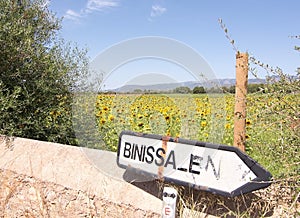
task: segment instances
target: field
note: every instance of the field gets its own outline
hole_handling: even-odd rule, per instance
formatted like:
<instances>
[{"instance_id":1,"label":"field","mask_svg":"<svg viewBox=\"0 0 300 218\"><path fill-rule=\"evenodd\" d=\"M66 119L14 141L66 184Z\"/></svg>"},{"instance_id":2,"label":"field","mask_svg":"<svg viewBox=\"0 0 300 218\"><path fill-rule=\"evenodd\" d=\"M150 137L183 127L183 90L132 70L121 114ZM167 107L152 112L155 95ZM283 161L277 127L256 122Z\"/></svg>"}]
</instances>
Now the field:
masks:
<instances>
[{"instance_id":1,"label":"field","mask_svg":"<svg viewBox=\"0 0 300 218\"><path fill-rule=\"evenodd\" d=\"M234 95L226 94L204 94L200 95L161 94L128 95L122 94L108 95L110 94L98 94L96 102L96 116L99 133L108 150L117 151L118 136L122 130L129 130L140 132L167 135L171 136L229 145L233 145L234 99ZM299 156L298 152L299 138L299 119L293 115L299 106L300 94L292 94L284 95L281 99L270 94L254 94L247 97L246 142L246 152L272 173L275 178L281 178L299 174Z\"/></svg>"},{"instance_id":2,"label":"field","mask_svg":"<svg viewBox=\"0 0 300 218\"><path fill-rule=\"evenodd\" d=\"M73 111L74 123L78 145L86 147L116 151L120 132L124 130L130 130L138 132L157 134L229 145L233 144L234 103L234 94L93 94L85 94L75 96ZM227 214L236 217L264 217L270 213L277 217L291 217L299 215L300 171L300 157L299 153L300 135L299 126L300 96L299 92L287 92L280 90L264 93L247 94L246 140L246 153L273 174L272 185L258 192L229 200L215 195L209 196L193 192L186 195L183 193L190 190L181 189L180 200L181 208L191 208L197 210L214 214L217 210L220 216ZM281 211L274 212L276 207ZM193 196L187 198L182 196Z\"/></svg>"}]
</instances>

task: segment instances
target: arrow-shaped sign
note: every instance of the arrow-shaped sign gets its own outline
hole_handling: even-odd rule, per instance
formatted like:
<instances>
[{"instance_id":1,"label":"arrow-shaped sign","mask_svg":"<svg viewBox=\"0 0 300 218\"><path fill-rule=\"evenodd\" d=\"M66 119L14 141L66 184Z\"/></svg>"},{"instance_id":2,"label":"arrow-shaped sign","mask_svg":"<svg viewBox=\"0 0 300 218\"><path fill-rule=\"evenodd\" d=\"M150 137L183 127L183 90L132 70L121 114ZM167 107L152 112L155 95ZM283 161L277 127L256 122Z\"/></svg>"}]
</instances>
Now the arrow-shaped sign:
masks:
<instances>
[{"instance_id":1,"label":"arrow-shaped sign","mask_svg":"<svg viewBox=\"0 0 300 218\"><path fill-rule=\"evenodd\" d=\"M196 189L203 190L226 196L234 196L247 193L270 185L271 174L262 167L255 161L235 147L208 143L177 138L165 137L159 135L145 134L127 131L123 131L119 137L118 155L117 162L120 167L125 168L130 167L164 180L178 184L192 187Z\"/></svg>"}]
</instances>

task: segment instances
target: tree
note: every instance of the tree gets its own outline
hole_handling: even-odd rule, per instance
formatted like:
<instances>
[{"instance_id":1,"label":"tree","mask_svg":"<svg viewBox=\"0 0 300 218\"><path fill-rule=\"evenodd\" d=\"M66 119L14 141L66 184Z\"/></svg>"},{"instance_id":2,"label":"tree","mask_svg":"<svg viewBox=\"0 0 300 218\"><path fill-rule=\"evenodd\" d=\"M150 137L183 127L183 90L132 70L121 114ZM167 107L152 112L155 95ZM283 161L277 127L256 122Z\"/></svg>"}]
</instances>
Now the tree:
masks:
<instances>
[{"instance_id":1,"label":"tree","mask_svg":"<svg viewBox=\"0 0 300 218\"><path fill-rule=\"evenodd\" d=\"M191 89L190 88L185 86L180 86L182 87L178 87L173 90L174 93L186 94L191 93Z\"/></svg>"},{"instance_id":2,"label":"tree","mask_svg":"<svg viewBox=\"0 0 300 218\"><path fill-rule=\"evenodd\" d=\"M234 94L235 94L236 89L235 85L233 85L229 87L229 93Z\"/></svg>"},{"instance_id":3,"label":"tree","mask_svg":"<svg viewBox=\"0 0 300 218\"><path fill-rule=\"evenodd\" d=\"M142 93L144 92L140 89L137 89L133 90L133 93Z\"/></svg>"},{"instance_id":4,"label":"tree","mask_svg":"<svg viewBox=\"0 0 300 218\"><path fill-rule=\"evenodd\" d=\"M0 99L1 103L0 108L0 134L4 134L70 144L76 143L74 134L72 130L71 104L72 102L72 90L75 90L81 77L87 74L87 60L86 51L73 46L58 37L58 32L61 28L60 24L61 20L55 17L49 10L45 1L37 0L9 0L0 2Z\"/></svg>"},{"instance_id":5,"label":"tree","mask_svg":"<svg viewBox=\"0 0 300 218\"><path fill-rule=\"evenodd\" d=\"M248 93L252 93L263 92L264 88L265 85L263 84L248 84L247 91Z\"/></svg>"},{"instance_id":6,"label":"tree","mask_svg":"<svg viewBox=\"0 0 300 218\"><path fill-rule=\"evenodd\" d=\"M202 94L207 92L205 90L204 87L201 86L198 86L194 87L194 88L192 92L194 94Z\"/></svg>"}]
</instances>

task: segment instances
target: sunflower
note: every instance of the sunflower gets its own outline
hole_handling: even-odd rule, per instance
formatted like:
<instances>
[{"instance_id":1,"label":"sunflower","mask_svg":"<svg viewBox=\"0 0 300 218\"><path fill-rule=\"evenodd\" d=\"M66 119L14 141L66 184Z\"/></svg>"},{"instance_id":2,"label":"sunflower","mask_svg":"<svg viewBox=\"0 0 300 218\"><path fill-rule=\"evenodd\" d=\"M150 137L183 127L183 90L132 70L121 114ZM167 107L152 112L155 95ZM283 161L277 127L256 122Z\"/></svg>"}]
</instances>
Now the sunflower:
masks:
<instances>
[{"instance_id":1,"label":"sunflower","mask_svg":"<svg viewBox=\"0 0 300 218\"><path fill-rule=\"evenodd\" d=\"M226 122L225 127L226 129L230 129L231 128L231 124L227 123Z\"/></svg>"},{"instance_id":2,"label":"sunflower","mask_svg":"<svg viewBox=\"0 0 300 218\"><path fill-rule=\"evenodd\" d=\"M106 121L103 117L100 121L100 122L102 125L106 123Z\"/></svg>"},{"instance_id":3,"label":"sunflower","mask_svg":"<svg viewBox=\"0 0 300 218\"><path fill-rule=\"evenodd\" d=\"M114 117L111 113L108 117L109 120L112 121L114 120Z\"/></svg>"},{"instance_id":4,"label":"sunflower","mask_svg":"<svg viewBox=\"0 0 300 218\"><path fill-rule=\"evenodd\" d=\"M251 125L251 122L248 118L246 121L246 125L248 126Z\"/></svg>"}]
</instances>

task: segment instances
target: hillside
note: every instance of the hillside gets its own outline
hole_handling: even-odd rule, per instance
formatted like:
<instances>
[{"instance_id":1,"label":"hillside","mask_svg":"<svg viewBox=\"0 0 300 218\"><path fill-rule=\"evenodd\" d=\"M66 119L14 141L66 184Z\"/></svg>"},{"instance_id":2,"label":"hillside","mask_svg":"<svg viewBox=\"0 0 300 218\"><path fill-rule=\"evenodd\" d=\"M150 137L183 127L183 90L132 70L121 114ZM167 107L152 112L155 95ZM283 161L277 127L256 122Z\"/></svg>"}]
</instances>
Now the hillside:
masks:
<instances>
[{"instance_id":1,"label":"hillside","mask_svg":"<svg viewBox=\"0 0 300 218\"><path fill-rule=\"evenodd\" d=\"M158 91L169 91L174 89L178 87L184 86L189 88L192 89L198 86L203 86L204 88L221 87L229 87L235 85L235 79L221 79L217 80L213 80L205 82L189 81L185 82L173 83L163 83L159 84L143 85L125 85L121 87L115 89L109 90L107 91L118 92L132 92L136 90L140 90L145 91L143 90ZM248 82L250 84L265 84L267 80L263 79L249 79Z\"/></svg>"}]
</instances>

